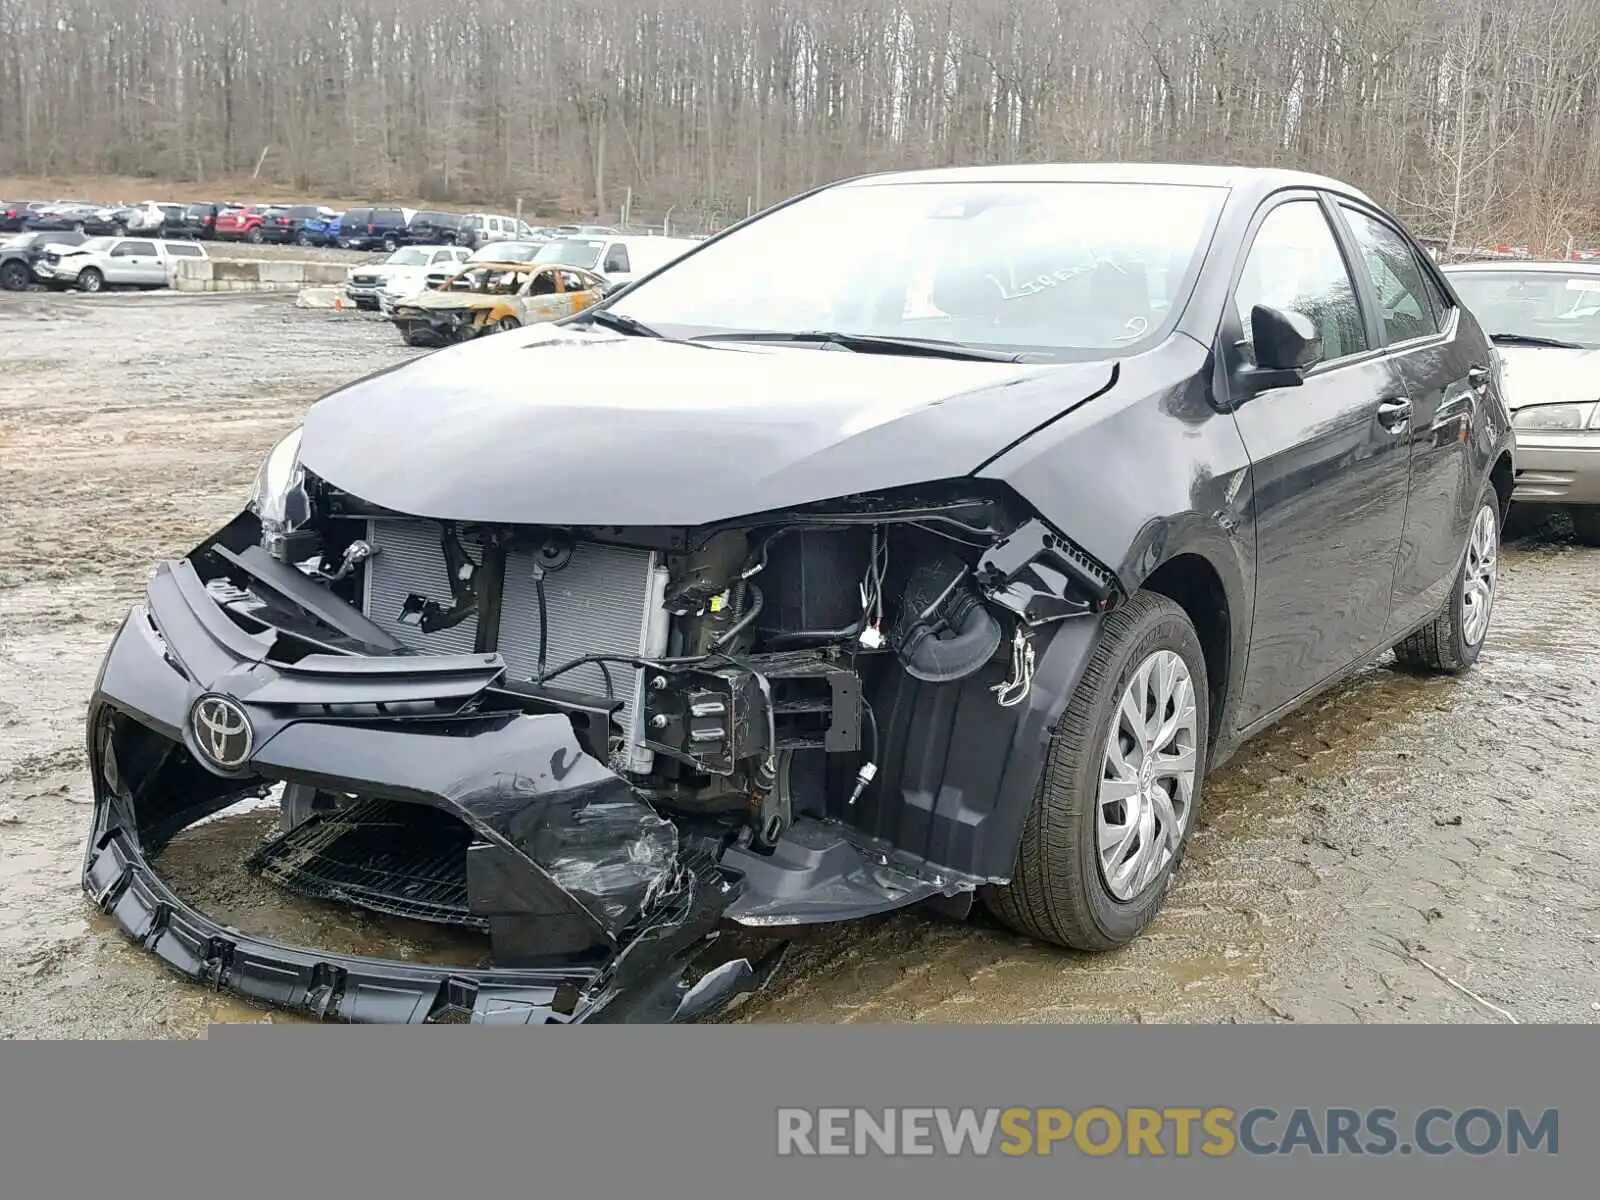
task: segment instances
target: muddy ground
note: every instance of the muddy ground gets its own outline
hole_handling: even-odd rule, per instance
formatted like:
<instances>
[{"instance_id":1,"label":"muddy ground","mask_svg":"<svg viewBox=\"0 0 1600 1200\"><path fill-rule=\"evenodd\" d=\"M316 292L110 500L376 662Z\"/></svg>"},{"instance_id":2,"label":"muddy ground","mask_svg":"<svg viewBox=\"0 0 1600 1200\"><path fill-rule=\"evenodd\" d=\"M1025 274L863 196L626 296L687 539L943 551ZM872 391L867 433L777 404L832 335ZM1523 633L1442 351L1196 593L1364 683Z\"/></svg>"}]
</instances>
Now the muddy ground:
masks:
<instances>
[{"instance_id":1,"label":"muddy ground","mask_svg":"<svg viewBox=\"0 0 1600 1200\"><path fill-rule=\"evenodd\" d=\"M1260 740L1212 779L1189 859L1165 912L1142 940L1117 955L1090 958L1048 950L987 927L909 914L801 937L771 988L729 1018L756 1021L1489 1021L1600 1022L1600 551L1577 548L1557 525L1505 549L1501 601L1482 663L1465 679L1424 679L1376 668ZM268 1017L174 978L131 947L82 898L77 880L90 809L81 731L83 707L105 645L157 559L182 552L238 509L259 458L324 389L410 355L388 324L370 317L299 312L283 297L0 295L0 1034L5 1037L196 1036L211 1022ZM208 910L256 933L369 953L475 961L481 944L280 896L239 868L240 853L273 826L270 811L229 816L186 833L162 859L167 878Z\"/></svg>"}]
</instances>

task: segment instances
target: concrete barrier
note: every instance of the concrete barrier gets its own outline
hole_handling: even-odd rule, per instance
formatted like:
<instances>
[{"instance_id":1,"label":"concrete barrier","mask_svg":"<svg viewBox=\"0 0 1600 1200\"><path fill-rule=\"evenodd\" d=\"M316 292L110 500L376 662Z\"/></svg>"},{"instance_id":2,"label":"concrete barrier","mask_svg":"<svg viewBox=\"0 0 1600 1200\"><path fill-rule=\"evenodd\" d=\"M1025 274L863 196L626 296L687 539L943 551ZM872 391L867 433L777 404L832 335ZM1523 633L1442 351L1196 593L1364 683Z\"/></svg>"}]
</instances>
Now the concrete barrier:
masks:
<instances>
[{"instance_id":1,"label":"concrete barrier","mask_svg":"<svg viewBox=\"0 0 1600 1200\"><path fill-rule=\"evenodd\" d=\"M176 290L190 292L230 292L297 291L307 286L322 287L342 285L347 268L345 264L307 261L199 259L186 258L177 260Z\"/></svg>"}]
</instances>

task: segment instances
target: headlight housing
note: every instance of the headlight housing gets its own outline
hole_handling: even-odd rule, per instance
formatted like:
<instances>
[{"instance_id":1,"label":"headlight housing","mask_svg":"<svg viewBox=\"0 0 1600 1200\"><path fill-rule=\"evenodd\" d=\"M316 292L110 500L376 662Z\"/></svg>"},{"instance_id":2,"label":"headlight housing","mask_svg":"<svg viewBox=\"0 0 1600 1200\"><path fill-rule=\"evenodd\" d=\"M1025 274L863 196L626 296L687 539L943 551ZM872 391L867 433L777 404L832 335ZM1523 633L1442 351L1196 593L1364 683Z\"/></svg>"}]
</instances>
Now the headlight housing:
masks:
<instances>
[{"instance_id":1,"label":"headlight housing","mask_svg":"<svg viewBox=\"0 0 1600 1200\"><path fill-rule=\"evenodd\" d=\"M1589 404L1566 404L1540 405L1518 409L1513 415L1513 426L1520 431L1565 432L1576 432L1600 427L1600 405Z\"/></svg>"},{"instance_id":2,"label":"headlight housing","mask_svg":"<svg viewBox=\"0 0 1600 1200\"><path fill-rule=\"evenodd\" d=\"M303 427L298 427L279 442L267 456L259 469L249 495L248 507L260 520L265 535L284 534L305 525L310 519L310 502L305 485L306 477L300 462L300 450Z\"/></svg>"}]
</instances>

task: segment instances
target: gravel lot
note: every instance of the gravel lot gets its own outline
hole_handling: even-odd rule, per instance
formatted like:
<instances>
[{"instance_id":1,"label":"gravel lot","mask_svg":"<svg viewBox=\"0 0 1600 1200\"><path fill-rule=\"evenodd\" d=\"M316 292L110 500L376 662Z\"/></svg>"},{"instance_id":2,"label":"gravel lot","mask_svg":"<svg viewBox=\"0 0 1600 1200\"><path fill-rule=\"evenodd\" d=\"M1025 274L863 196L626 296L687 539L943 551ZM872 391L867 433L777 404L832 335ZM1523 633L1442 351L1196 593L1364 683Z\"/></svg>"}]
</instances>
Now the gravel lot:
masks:
<instances>
[{"instance_id":1,"label":"gravel lot","mask_svg":"<svg viewBox=\"0 0 1600 1200\"><path fill-rule=\"evenodd\" d=\"M1547 526L1504 552L1501 605L1480 667L1464 680L1424 679L1375 668L1257 742L1212 780L1187 864L1164 914L1140 942L1115 956L1085 957L1048 950L985 927L907 914L800 938L772 988L729 1018L756 1021L1496 1021L1493 1004L1523 1021L1600 1022L1600 793L1594 748L1600 737L1600 557ZM236 511L262 454L318 395L341 382L413 355L380 319L296 311L286 297L0 295L0 756L0 1037L197 1036L213 1021L270 1018L174 978L129 945L84 901L77 884L90 801L83 751L82 709L106 644L158 558L179 554ZM166 877L208 909L262 933L369 952L470 959L481 949L446 935L280 897L233 865L271 817L257 812L223 819L188 833L164 855Z\"/></svg>"}]
</instances>

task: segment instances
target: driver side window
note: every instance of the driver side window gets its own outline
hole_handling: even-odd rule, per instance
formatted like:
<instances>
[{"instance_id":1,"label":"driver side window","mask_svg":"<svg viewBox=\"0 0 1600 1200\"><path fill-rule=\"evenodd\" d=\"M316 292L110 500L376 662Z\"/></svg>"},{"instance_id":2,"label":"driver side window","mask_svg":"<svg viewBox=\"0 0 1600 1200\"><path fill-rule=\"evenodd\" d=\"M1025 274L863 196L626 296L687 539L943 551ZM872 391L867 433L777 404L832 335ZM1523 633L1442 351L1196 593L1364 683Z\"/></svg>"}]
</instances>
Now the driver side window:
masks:
<instances>
[{"instance_id":1,"label":"driver side window","mask_svg":"<svg viewBox=\"0 0 1600 1200\"><path fill-rule=\"evenodd\" d=\"M1255 362L1250 315L1257 304L1297 313L1312 321L1322 339L1325 362L1370 350L1363 317L1348 268L1320 203L1312 199L1287 201L1273 209L1258 228L1235 292L1235 307L1244 337L1239 351L1248 362Z\"/></svg>"}]
</instances>

